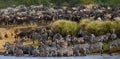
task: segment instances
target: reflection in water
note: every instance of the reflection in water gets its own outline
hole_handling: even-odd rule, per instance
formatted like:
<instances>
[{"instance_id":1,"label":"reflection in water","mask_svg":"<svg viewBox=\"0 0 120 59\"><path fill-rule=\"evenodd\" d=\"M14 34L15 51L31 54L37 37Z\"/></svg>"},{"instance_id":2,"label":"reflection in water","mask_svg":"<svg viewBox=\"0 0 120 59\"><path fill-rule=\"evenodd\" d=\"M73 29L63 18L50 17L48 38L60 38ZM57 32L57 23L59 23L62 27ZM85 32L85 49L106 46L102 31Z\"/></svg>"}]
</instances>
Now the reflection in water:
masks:
<instances>
[{"instance_id":1,"label":"reflection in water","mask_svg":"<svg viewBox=\"0 0 120 59\"><path fill-rule=\"evenodd\" d=\"M86 56L74 57L30 57L24 56L26 57L21 57L7 56L0 56L0 59L120 59L120 55L111 56L104 54L103 56L97 55L90 55Z\"/></svg>"}]
</instances>

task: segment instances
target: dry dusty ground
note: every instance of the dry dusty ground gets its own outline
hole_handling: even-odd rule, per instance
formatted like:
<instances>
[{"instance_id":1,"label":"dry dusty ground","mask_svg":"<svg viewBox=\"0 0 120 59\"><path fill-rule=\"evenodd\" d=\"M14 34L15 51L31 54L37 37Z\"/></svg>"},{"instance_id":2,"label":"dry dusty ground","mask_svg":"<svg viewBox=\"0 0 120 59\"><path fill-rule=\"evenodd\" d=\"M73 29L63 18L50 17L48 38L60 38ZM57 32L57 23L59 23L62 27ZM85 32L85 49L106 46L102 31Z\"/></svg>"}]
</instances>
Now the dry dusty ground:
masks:
<instances>
[{"instance_id":1,"label":"dry dusty ground","mask_svg":"<svg viewBox=\"0 0 120 59\"><path fill-rule=\"evenodd\" d=\"M3 44L6 42L11 42L11 44L14 40L13 36L14 38L14 29L12 29L0 28L0 38L1 36L0 45L0 49L3 49ZM3 35L8 34L8 38L3 37L5 36Z\"/></svg>"},{"instance_id":2,"label":"dry dusty ground","mask_svg":"<svg viewBox=\"0 0 120 59\"><path fill-rule=\"evenodd\" d=\"M16 26L18 27L1 27L0 30L0 51L3 51L4 49L3 45L4 45L5 42L9 42L12 43L16 40L14 38L15 32L15 30L18 29L29 28L33 29L36 28L40 28L36 26L23 26L25 27L21 26ZM25 44L25 45L32 44L32 42L30 41L26 43ZM9 35L8 36L8 38L5 38L5 34Z\"/></svg>"}]
</instances>

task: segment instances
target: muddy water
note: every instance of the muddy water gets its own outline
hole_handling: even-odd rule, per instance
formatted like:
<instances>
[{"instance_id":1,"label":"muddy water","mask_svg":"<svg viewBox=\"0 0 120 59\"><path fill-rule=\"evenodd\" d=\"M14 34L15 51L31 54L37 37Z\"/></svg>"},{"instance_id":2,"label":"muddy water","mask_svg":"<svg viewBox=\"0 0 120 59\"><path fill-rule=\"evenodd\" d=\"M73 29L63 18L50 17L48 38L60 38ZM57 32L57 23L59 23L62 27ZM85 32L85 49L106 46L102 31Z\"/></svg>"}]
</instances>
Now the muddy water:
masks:
<instances>
[{"instance_id":1,"label":"muddy water","mask_svg":"<svg viewBox=\"0 0 120 59\"><path fill-rule=\"evenodd\" d=\"M103 56L99 55L89 55L85 56L73 57L30 57L26 56L22 57L8 56L2 56L1 54L0 59L120 59L120 55L114 55L112 56L105 54Z\"/></svg>"}]
</instances>

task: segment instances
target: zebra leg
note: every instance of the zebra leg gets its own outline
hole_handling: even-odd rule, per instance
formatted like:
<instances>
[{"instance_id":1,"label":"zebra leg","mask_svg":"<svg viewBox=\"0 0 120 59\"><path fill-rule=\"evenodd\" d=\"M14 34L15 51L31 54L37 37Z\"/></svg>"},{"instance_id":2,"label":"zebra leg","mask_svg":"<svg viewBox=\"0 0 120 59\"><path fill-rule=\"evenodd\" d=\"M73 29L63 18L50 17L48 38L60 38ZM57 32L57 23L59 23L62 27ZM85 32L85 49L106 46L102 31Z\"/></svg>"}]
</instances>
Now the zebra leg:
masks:
<instances>
[{"instance_id":1,"label":"zebra leg","mask_svg":"<svg viewBox=\"0 0 120 59\"><path fill-rule=\"evenodd\" d=\"M99 50L101 51L100 52L101 56L102 56L103 52L103 48Z\"/></svg>"},{"instance_id":2,"label":"zebra leg","mask_svg":"<svg viewBox=\"0 0 120 59\"><path fill-rule=\"evenodd\" d=\"M9 55L8 54L8 51L5 51L4 57L5 56Z\"/></svg>"}]
</instances>

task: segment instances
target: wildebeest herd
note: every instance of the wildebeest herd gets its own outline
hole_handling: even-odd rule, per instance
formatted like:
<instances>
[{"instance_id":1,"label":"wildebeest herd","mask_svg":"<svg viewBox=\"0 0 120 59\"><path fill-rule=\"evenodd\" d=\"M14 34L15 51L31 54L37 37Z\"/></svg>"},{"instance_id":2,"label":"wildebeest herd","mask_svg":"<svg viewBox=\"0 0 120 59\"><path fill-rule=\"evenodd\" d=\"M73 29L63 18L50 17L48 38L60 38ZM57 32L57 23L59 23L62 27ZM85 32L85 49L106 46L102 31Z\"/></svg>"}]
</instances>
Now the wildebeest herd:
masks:
<instances>
[{"instance_id":1,"label":"wildebeest herd","mask_svg":"<svg viewBox=\"0 0 120 59\"><path fill-rule=\"evenodd\" d=\"M4 9L0 9L0 25L13 25L17 24L16 25L24 24L28 23L26 24L31 24L35 22L39 24L43 22L41 21L46 21L47 24L48 21L52 21L60 19L65 19L74 21L79 22L79 20L84 19L82 18L87 18L95 20L99 19L100 20L113 20L118 17L120 17L120 6L113 7L109 7L105 5L102 5L94 6L90 8L83 6L75 7L71 8L59 7L55 6L57 7L46 7L42 5L36 6L32 5L28 7L24 6L25 5L21 5L16 7L15 6L6 8Z\"/></svg>"},{"instance_id":2,"label":"wildebeest herd","mask_svg":"<svg viewBox=\"0 0 120 59\"><path fill-rule=\"evenodd\" d=\"M117 48L118 50L120 46L120 39L116 39L118 38L116 34L114 28L112 33L107 33L103 35L99 36L95 36L94 34L90 34L90 35L85 32L86 31L80 30L79 30L77 35L76 36L72 36L68 34L64 36L59 33L55 33L52 29L53 28L45 28L47 27L39 29L38 29L27 31L24 30L17 34L16 33L15 39L16 39L14 43L15 44L12 44L8 42L6 42L4 46L5 48L5 53L3 54L8 55L21 56L25 56L23 55L28 54L29 56L33 56L50 57L56 57L61 56L59 57L68 56L84 56L88 54L92 54L95 50L99 50L100 54L104 53L104 47L103 49L104 43L108 44L108 50L110 51L113 47L113 46ZM34 45L34 43L37 43L33 41L37 41L38 45L38 47L35 47L31 45L24 45L24 42L29 41L27 40L32 40ZM19 39L21 40L18 40Z\"/></svg>"}]
</instances>

